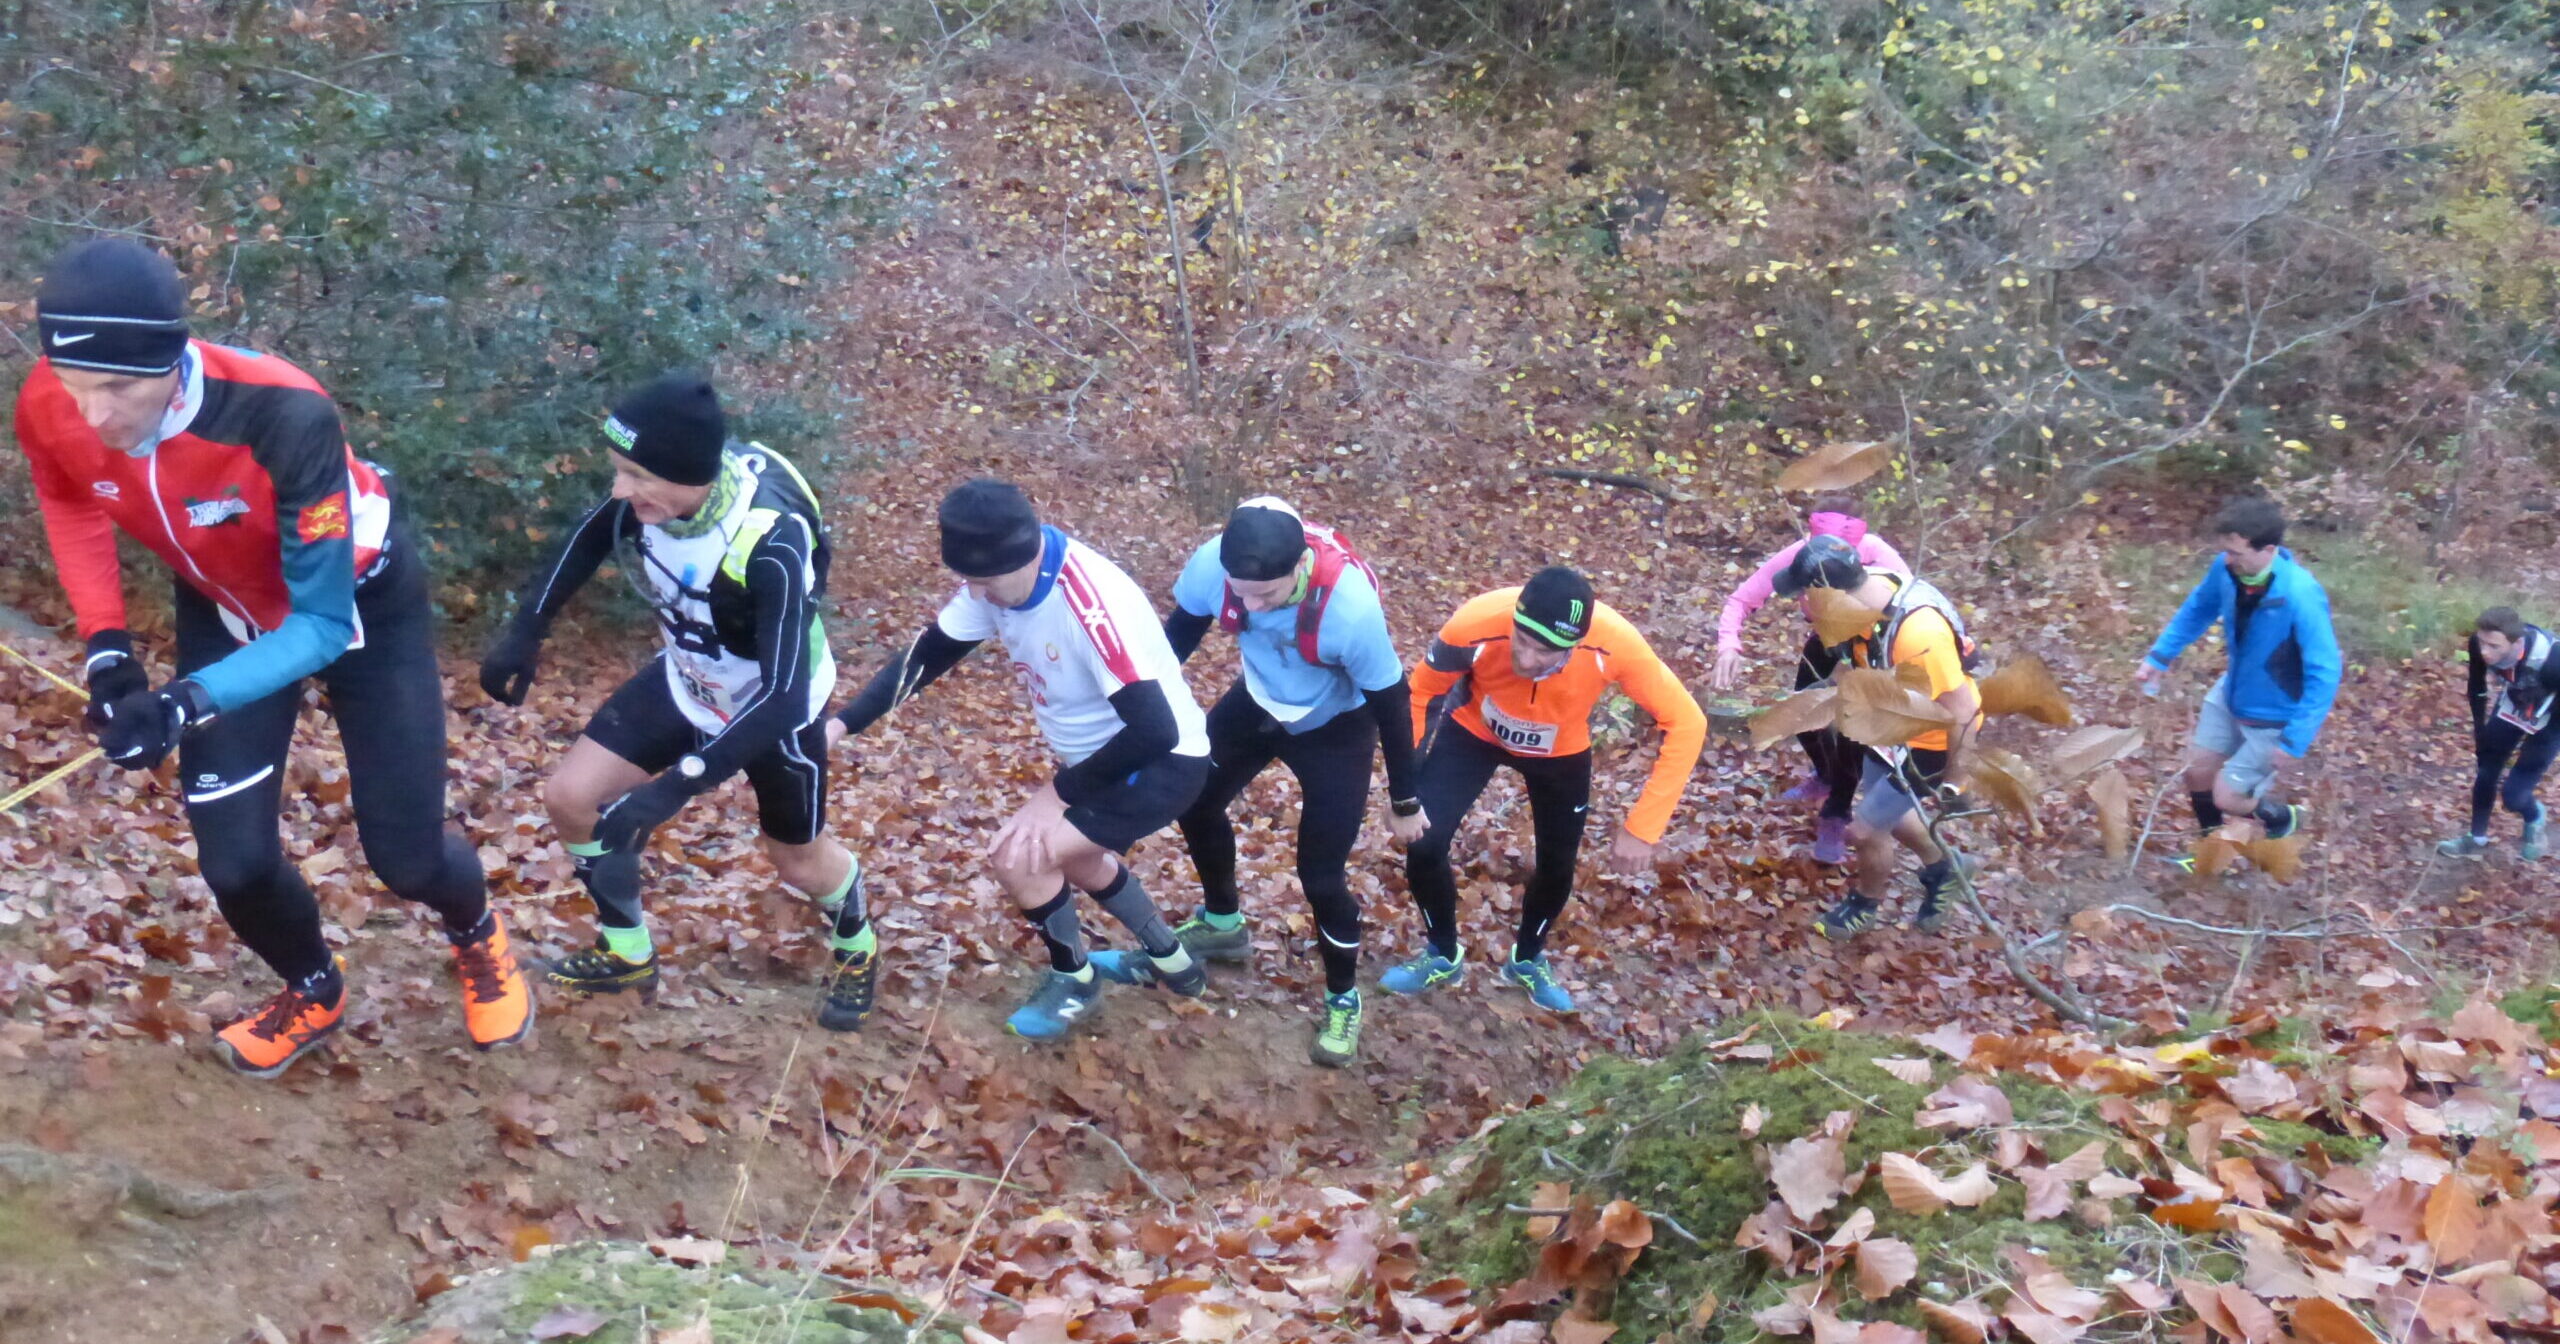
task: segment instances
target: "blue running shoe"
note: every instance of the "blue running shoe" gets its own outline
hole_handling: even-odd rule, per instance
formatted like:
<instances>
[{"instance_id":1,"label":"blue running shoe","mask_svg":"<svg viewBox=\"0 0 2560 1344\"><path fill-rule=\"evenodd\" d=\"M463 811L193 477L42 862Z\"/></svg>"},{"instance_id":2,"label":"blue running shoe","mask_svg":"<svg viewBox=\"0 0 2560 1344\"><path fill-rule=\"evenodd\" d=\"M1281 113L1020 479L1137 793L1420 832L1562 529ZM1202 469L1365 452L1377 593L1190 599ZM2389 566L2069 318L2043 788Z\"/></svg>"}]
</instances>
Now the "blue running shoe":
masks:
<instances>
[{"instance_id":1,"label":"blue running shoe","mask_svg":"<svg viewBox=\"0 0 2560 1344\"><path fill-rule=\"evenodd\" d=\"M1513 961L1504 965L1503 974L1507 980L1525 989L1538 1007L1555 1013L1570 1013L1575 1011L1574 999L1553 977L1547 959L1542 955L1529 961Z\"/></svg>"},{"instance_id":2,"label":"blue running shoe","mask_svg":"<svg viewBox=\"0 0 2560 1344\"><path fill-rule=\"evenodd\" d=\"M1080 980L1069 973L1050 969L1030 1000L1007 1019L1006 1031L1027 1039L1048 1041L1064 1038L1095 1007L1103 989L1099 974Z\"/></svg>"},{"instance_id":3,"label":"blue running shoe","mask_svg":"<svg viewBox=\"0 0 2560 1344\"><path fill-rule=\"evenodd\" d=\"M1443 957L1427 948L1413 959L1389 968L1380 978L1380 986L1390 992L1401 995L1415 995L1461 979L1464 973L1463 952L1459 958Z\"/></svg>"},{"instance_id":4,"label":"blue running shoe","mask_svg":"<svg viewBox=\"0 0 2560 1344\"><path fill-rule=\"evenodd\" d=\"M1205 994L1208 978L1203 963L1184 949L1176 953L1183 961L1179 969L1168 969L1152 957L1134 951L1108 950L1095 951L1089 955L1089 963L1100 977L1117 984L1136 986L1159 985L1179 995L1196 998Z\"/></svg>"}]
</instances>

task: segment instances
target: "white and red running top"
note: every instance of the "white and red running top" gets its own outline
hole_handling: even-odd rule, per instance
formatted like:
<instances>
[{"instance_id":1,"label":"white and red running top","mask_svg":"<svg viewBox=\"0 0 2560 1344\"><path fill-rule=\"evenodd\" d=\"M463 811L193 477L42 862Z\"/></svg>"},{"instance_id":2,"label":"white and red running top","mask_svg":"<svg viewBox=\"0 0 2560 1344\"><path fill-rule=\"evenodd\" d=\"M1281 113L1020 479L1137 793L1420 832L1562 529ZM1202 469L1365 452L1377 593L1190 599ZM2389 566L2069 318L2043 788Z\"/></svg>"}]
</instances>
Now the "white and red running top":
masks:
<instances>
[{"instance_id":1,"label":"white and red running top","mask_svg":"<svg viewBox=\"0 0 2560 1344\"><path fill-rule=\"evenodd\" d=\"M1007 608L973 597L964 585L940 611L936 626L951 639L972 643L1000 637L1046 740L1067 765L1077 764L1096 752L1125 726L1109 697L1144 679L1160 682L1179 731L1174 755L1207 757L1205 718L1190 691L1152 605L1139 585L1108 559L1055 528L1044 528L1043 560L1033 594L1020 606Z\"/></svg>"}]
</instances>

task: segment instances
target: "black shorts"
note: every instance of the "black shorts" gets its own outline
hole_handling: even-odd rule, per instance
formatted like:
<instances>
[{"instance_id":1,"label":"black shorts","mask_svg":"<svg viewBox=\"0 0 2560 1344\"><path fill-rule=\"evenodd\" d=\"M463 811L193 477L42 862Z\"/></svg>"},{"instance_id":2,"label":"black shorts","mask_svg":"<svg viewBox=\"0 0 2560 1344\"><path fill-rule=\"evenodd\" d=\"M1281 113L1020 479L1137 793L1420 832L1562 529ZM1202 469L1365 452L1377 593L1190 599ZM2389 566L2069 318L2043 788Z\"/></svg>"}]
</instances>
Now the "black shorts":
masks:
<instances>
[{"instance_id":1,"label":"black shorts","mask_svg":"<svg viewBox=\"0 0 2560 1344\"><path fill-rule=\"evenodd\" d=\"M1174 823L1194 803L1212 768L1208 756L1168 755L1108 786L1084 802L1069 807L1064 816L1077 831L1100 847L1123 855L1139 841Z\"/></svg>"},{"instance_id":2,"label":"black shorts","mask_svg":"<svg viewBox=\"0 0 2560 1344\"><path fill-rule=\"evenodd\" d=\"M615 691L586 724L584 735L654 777L703 744L705 736L682 712L673 698L661 655ZM821 716L750 760L743 770L757 798L761 833L778 843L797 846L813 842L824 830L826 786L825 717Z\"/></svg>"}]
</instances>

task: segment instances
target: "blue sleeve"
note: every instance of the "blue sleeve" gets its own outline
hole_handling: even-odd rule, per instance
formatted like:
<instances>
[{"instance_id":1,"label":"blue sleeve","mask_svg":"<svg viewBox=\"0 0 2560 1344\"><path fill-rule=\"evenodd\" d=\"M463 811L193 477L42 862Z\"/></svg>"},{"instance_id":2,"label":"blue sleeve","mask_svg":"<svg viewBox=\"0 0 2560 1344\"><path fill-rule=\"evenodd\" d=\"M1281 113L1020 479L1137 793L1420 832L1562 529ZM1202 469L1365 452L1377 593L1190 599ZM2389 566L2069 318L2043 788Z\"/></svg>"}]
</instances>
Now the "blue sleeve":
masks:
<instances>
[{"instance_id":1,"label":"blue sleeve","mask_svg":"<svg viewBox=\"0 0 2560 1344\"><path fill-rule=\"evenodd\" d=\"M1196 617L1217 617L1224 600L1226 576L1217 554L1217 542L1213 540L1196 549L1173 584L1172 595L1178 610Z\"/></svg>"},{"instance_id":2,"label":"blue sleeve","mask_svg":"<svg viewBox=\"0 0 2560 1344\"><path fill-rule=\"evenodd\" d=\"M1318 642L1318 653L1332 664L1342 667L1360 692L1371 692L1394 686L1403 680L1406 671L1394 647L1376 591L1364 580L1353 581L1349 575L1358 573L1346 567L1346 576L1326 607Z\"/></svg>"},{"instance_id":3,"label":"blue sleeve","mask_svg":"<svg viewBox=\"0 0 2560 1344\"><path fill-rule=\"evenodd\" d=\"M273 482L282 574L291 604L288 616L274 629L190 676L222 713L256 702L330 665L355 640L355 554L346 443L335 406L320 393L295 390L267 399L270 407L251 428L251 453Z\"/></svg>"},{"instance_id":4,"label":"blue sleeve","mask_svg":"<svg viewBox=\"0 0 2560 1344\"><path fill-rule=\"evenodd\" d=\"M2165 669L2190 646L2205 635L2221 617L2224 607L2222 588L2226 571L2219 556L2208 562L2208 570L2190 593L2147 655L2147 661L2156 667Z\"/></svg>"},{"instance_id":5,"label":"blue sleeve","mask_svg":"<svg viewBox=\"0 0 2560 1344\"><path fill-rule=\"evenodd\" d=\"M2296 712L2282 734L2281 745L2288 754L2300 759L2308 754L2332 708L2342 676L2342 656L2334 631L2329 599L2316 581L2305 572L2294 602L2294 634L2303 655L2303 686Z\"/></svg>"}]
</instances>

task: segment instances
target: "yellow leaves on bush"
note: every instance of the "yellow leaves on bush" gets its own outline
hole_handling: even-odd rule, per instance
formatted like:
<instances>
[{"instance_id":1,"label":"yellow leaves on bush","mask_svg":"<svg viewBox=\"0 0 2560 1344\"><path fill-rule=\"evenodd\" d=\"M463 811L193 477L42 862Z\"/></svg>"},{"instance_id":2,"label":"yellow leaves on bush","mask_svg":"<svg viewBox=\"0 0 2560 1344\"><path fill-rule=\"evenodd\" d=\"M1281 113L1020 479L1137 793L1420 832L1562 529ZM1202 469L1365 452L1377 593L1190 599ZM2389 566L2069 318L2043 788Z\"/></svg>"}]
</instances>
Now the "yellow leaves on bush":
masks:
<instances>
[{"instance_id":1,"label":"yellow leaves on bush","mask_svg":"<svg viewBox=\"0 0 2560 1344\"><path fill-rule=\"evenodd\" d=\"M2041 656L2029 655L2003 667L1978 683L1985 716L2022 715L2053 726L2069 727L2073 718L2070 700Z\"/></svg>"},{"instance_id":2,"label":"yellow leaves on bush","mask_svg":"<svg viewBox=\"0 0 2560 1344\"><path fill-rule=\"evenodd\" d=\"M2142 729L2104 726L2087 726L2071 732L2052 751L2049 758L2049 772L2054 784L2069 784L2101 768L2136 753L2146 738Z\"/></svg>"},{"instance_id":3,"label":"yellow leaves on bush","mask_svg":"<svg viewBox=\"0 0 2560 1344\"><path fill-rule=\"evenodd\" d=\"M1830 588L1809 589L1806 596L1810 618L1818 639L1826 646L1836 646L1873 632L1883 616L1882 609L1861 603L1849 594Z\"/></svg>"},{"instance_id":4,"label":"yellow leaves on bush","mask_svg":"<svg viewBox=\"0 0 2560 1344\"><path fill-rule=\"evenodd\" d=\"M2279 839L2259 839L2240 844L2240 852L2278 884L2291 884L2300 874L2305 836L2298 831L2292 835Z\"/></svg>"},{"instance_id":5,"label":"yellow leaves on bush","mask_svg":"<svg viewBox=\"0 0 2560 1344\"><path fill-rule=\"evenodd\" d=\"M2001 808L2027 820L2035 833L2041 834L2041 826L2035 815L2035 801L2043 789L2032 766L2012 752L1997 747L1977 746L1968 750L1962 761L1966 787L1981 794Z\"/></svg>"},{"instance_id":6,"label":"yellow leaves on bush","mask_svg":"<svg viewBox=\"0 0 2560 1344\"><path fill-rule=\"evenodd\" d=\"M2110 766L2088 782L2086 790L2096 808L2104 851L2109 859L2123 859L2129 850L2131 838L2130 813L2132 799L2130 782L2120 769Z\"/></svg>"},{"instance_id":7,"label":"yellow leaves on bush","mask_svg":"<svg viewBox=\"0 0 2560 1344\"><path fill-rule=\"evenodd\" d=\"M1892 457L1891 444L1885 441L1830 443L1790 464L1780 475L1777 484L1780 490L1812 492L1843 489L1863 481L1887 467Z\"/></svg>"},{"instance_id":8,"label":"yellow leaves on bush","mask_svg":"<svg viewBox=\"0 0 2560 1344\"><path fill-rule=\"evenodd\" d=\"M2201 839L2196 843L2193 853L2194 862L2192 871L2195 876L2208 878L2221 876L2235 866L2242 854L2241 844L2218 831Z\"/></svg>"},{"instance_id":9,"label":"yellow leaves on bush","mask_svg":"<svg viewBox=\"0 0 2560 1344\"><path fill-rule=\"evenodd\" d=\"M1840 693L1839 731L1853 740L1874 747L1900 746L1923 734L1948 727L1954 722L1952 712L1899 682L1891 673L1869 668L1855 668L1842 670L1836 678Z\"/></svg>"},{"instance_id":10,"label":"yellow leaves on bush","mask_svg":"<svg viewBox=\"0 0 2560 1344\"><path fill-rule=\"evenodd\" d=\"M1830 727L1836 719L1838 690L1830 686L1815 686L1796 693L1754 716L1749 722L1754 748L1763 751L1790 740L1797 734Z\"/></svg>"}]
</instances>

